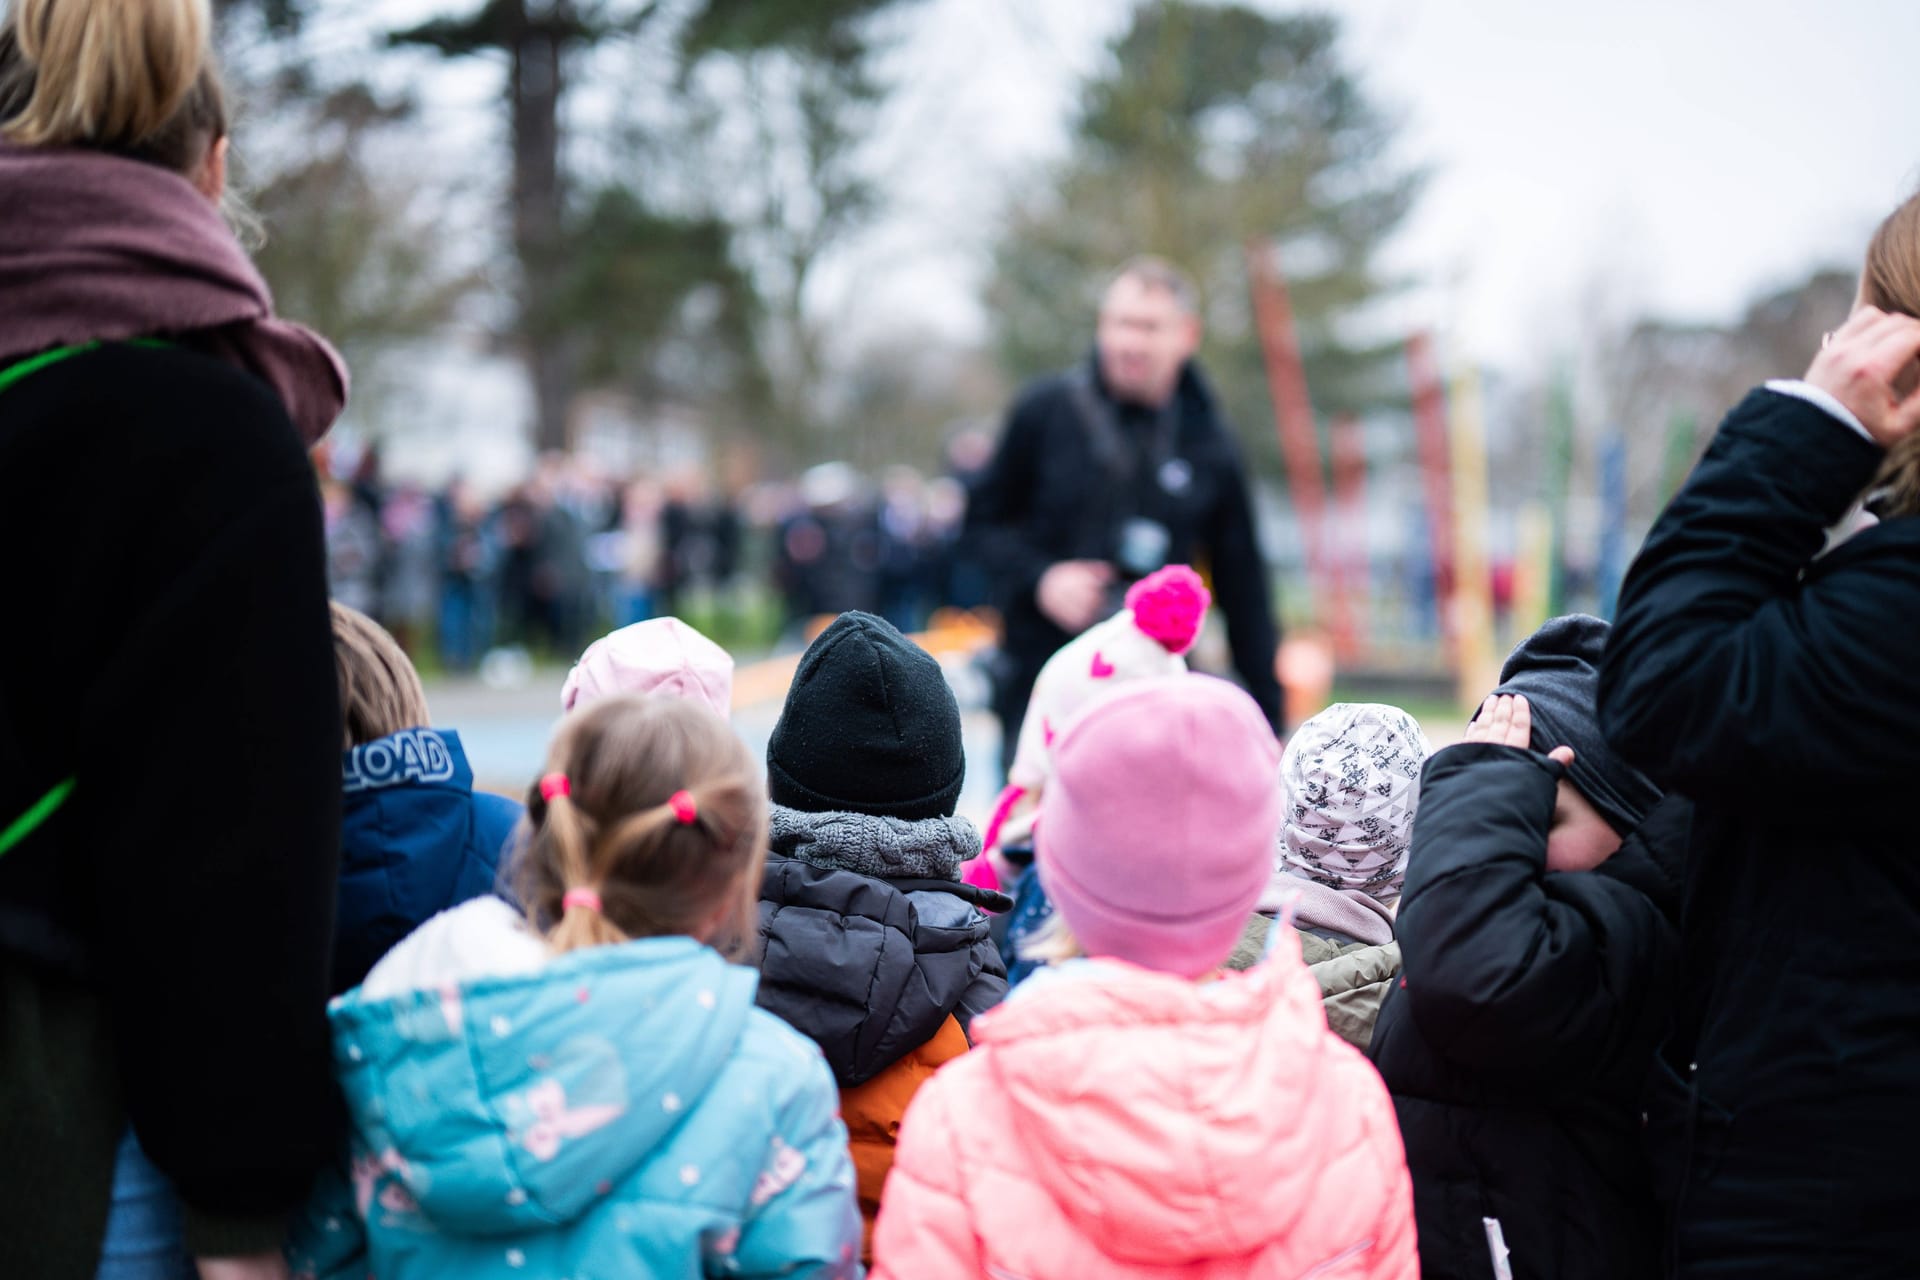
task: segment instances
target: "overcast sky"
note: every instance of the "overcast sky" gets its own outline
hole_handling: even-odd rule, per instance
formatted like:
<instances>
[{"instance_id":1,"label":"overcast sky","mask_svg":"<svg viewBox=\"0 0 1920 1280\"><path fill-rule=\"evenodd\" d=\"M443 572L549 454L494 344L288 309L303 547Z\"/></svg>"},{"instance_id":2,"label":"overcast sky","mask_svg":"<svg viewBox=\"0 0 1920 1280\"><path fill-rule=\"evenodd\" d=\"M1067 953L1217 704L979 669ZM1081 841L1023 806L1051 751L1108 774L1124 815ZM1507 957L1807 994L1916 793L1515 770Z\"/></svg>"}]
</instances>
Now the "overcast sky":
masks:
<instances>
[{"instance_id":1,"label":"overcast sky","mask_svg":"<svg viewBox=\"0 0 1920 1280\"><path fill-rule=\"evenodd\" d=\"M1333 0L1325 6L1345 18L1347 56L1371 95L1403 120L1402 159L1433 169L1430 186L1391 251L1390 265L1424 283L1395 309L1392 321L1437 330L1451 355L1508 364L1543 359L1580 327L1578 310L1602 301L1617 314L1657 313L1675 319L1726 320L1759 290L1793 281L1815 265L1857 262L1876 220L1920 183L1920 0L1609 0L1604 5L1542 0ZM1133 0L921 0L899 12L900 42L887 65L900 85L874 141L873 160L891 203L889 217L821 277L820 303L870 334L919 324L968 340L985 336L977 292L994 218L1012 184L1036 180L1061 152L1078 82L1101 67L1107 43L1124 27ZM498 132L498 65L429 63L429 126L466 140ZM336 14L374 14L384 23L459 9L466 0L332 0Z\"/></svg>"},{"instance_id":2,"label":"overcast sky","mask_svg":"<svg viewBox=\"0 0 1920 1280\"><path fill-rule=\"evenodd\" d=\"M1920 3L1901 0L1619 0L1597 5L1531 0L1337 0L1330 7L1347 20L1349 57L1371 94L1402 117L1404 159L1433 166L1432 184L1392 250L1392 264L1427 282L1399 308L1406 320L1441 330L1454 354L1510 363L1537 358L1578 324L1571 311L1602 296L1613 308L1700 319L1729 318L1755 291L1792 280L1815 264L1857 261L1874 223L1920 181ZM912 11L898 61L904 84L877 150L895 186L895 215L831 281L867 318L917 313L951 333L978 335L982 319L973 296L989 221L1006 186L1061 152L1076 79L1099 67L1104 45L1124 24L1129 0L930 0Z\"/></svg>"}]
</instances>

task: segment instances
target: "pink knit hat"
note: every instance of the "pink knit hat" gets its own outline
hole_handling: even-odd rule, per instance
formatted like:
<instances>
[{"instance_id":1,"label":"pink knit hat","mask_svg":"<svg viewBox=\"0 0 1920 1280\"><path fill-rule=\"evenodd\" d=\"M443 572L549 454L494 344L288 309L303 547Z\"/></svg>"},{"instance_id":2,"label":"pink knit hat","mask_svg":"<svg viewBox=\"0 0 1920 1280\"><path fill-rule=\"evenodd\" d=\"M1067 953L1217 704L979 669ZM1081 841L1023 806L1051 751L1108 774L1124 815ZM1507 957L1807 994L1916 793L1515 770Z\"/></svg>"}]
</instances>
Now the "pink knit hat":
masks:
<instances>
[{"instance_id":1,"label":"pink knit hat","mask_svg":"<svg viewBox=\"0 0 1920 1280\"><path fill-rule=\"evenodd\" d=\"M563 710L572 710L577 704L618 693L656 694L702 701L724 717L730 716L734 661L725 651L680 619L668 617L640 622L616 631L590 645L568 676L562 691Z\"/></svg>"},{"instance_id":2,"label":"pink knit hat","mask_svg":"<svg viewBox=\"0 0 1920 1280\"><path fill-rule=\"evenodd\" d=\"M1221 965L1239 939L1269 876L1283 808L1274 781L1281 750L1257 704L1237 687L1212 677L1185 674L1131 684L1087 711L1054 745L1055 774L1042 800L1036 852L1042 885L1088 955L1115 957L1147 968L1195 978Z\"/></svg>"}]
</instances>

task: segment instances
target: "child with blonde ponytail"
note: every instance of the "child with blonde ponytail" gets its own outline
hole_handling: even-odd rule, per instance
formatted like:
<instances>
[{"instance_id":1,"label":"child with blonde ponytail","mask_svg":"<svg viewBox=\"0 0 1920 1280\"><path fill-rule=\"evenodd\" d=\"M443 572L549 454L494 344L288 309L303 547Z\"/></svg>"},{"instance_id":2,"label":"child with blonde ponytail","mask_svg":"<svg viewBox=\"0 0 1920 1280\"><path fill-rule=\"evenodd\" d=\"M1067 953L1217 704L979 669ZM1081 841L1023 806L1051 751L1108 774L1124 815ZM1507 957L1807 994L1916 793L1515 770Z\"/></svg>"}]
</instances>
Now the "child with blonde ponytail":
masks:
<instances>
[{"instance_id":1,"label":"child with blonde ponytail","mask_svg":"<svg viewBox=\"0 0 1920 1280\"><path fill-rule=\"evenodd\" d=\"M832 1076L816 1046L754 1005L757 974L727 961L752 940L768 823L764 790L745 748L713 710L690 701L612 696L565 719L529 801L515 864L524 917L495 897L474 900L428 921L376 966L363 986L332 1006L337 1066L352 1116L352 1184L321 1193L289 1250L296 1275L463 1276L854 1276L861 1233L852 1170Z\"/></svg>"}]
</instances>

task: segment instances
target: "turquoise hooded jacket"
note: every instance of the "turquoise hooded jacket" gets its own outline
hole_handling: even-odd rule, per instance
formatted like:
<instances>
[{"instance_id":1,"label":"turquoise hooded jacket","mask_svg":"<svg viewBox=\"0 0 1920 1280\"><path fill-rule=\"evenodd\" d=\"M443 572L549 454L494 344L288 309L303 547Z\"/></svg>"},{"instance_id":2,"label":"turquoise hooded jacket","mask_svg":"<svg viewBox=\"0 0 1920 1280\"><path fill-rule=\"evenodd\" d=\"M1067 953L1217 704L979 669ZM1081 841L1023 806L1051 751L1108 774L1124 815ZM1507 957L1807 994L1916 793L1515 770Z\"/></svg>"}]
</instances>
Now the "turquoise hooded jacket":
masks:
<instances>
[{"instance_id":1,"label":"turquoise hooded jacket","mask_svg":"<svg viewBox=\"0 0 1920 1280\"><path fill-rule=\"evenodd\" d=\"M353 1120L350 1172L318 1190L288 1249L295 1276L531 1280L858 1275L860 1231L852 1168L834 1082L817 1046L753 1005L758 977L691 939L676 936L587 949L561 956L534 975L483 979L374 1001L353 990L331 1007L336 1064Z\"/></svg>"}]
</instances>

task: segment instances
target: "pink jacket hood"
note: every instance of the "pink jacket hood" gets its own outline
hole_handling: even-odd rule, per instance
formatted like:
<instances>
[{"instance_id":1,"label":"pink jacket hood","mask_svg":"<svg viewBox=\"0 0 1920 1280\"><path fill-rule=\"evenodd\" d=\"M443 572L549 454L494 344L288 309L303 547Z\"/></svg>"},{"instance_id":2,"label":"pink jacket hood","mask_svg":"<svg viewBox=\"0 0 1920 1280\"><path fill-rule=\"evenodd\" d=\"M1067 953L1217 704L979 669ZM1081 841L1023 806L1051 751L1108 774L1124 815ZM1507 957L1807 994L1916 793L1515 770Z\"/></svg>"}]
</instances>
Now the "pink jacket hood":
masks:
<instances>
[{"instance_id":1,"label":"pink jacket hood","mask_svg":"<svg viewBox=\"0 0 1920 1280\"><path fill-rule=\"evenodd\" d=\"M1085 961L1040 980L1059 989L1035 991L981 1021L976 1038L996 1050L987 1058L1014 1116L1009 1138L1025 1145L1039 1180L1076 1228L1119 1260L1167 1264L1245 1253L1298 1231L1316 1202L1296 1183L1340 1145L1346 1077L1324 1061L1347 1051L1327 1034L1318 987L1296 956L1201 985L1111 960ZM1275 1169L1300 1171L1296 1177L1275 1177Z\"/></svg>"},{"instance_id":2,"label":"pink jacket hood","mask_svg":"<svg viewBox=\"0 0 1920 1280\"><path fill-rule=\"evenodd\" d=\"M1271 959L1250 971L1199 984L1106 958L1079 962L1039 979L974 1024L975 1049L946 1065L917 1095L904 1121L875 1236L875 1280L1099 1276L1106 1280L1225 1280L1256 1276L1322 1280L1415 1280L1418 1274L1411 1190L1391 1100L1371 1065L1327 1029L1316 982L1301 963L1297 939L1287 930Z\"/></svg>"}]
</instances>

